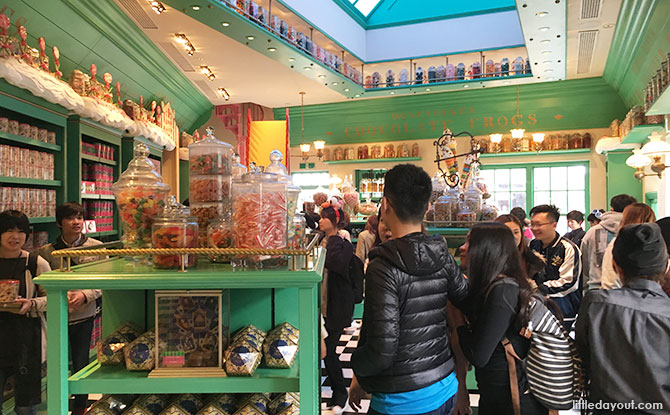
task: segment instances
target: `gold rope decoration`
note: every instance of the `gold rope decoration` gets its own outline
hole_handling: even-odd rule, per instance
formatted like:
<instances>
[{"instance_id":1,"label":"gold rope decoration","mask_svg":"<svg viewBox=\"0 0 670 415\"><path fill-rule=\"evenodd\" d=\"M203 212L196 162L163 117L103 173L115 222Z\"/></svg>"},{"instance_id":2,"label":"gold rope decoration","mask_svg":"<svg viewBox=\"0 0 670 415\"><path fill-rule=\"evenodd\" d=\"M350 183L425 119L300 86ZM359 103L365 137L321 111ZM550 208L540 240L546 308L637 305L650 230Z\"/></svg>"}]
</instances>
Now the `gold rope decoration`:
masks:
<instances>
[{"instance_id":1,"label":"gold rope decoration","mask_svg":"<svg viewBox=\"0 0 670 415\"><path fill-rule=\"evenodd\" d=\"M310 254L312 250L280 249L230 248L135 248L133 249L86 249L76 250L66 249L53 251L51 256L58 257L97 256L122 255L137 256L144 255L167 255L186 254L249 255L287 255L291 256L306 255Z\"/></svg>"}]
</instances>

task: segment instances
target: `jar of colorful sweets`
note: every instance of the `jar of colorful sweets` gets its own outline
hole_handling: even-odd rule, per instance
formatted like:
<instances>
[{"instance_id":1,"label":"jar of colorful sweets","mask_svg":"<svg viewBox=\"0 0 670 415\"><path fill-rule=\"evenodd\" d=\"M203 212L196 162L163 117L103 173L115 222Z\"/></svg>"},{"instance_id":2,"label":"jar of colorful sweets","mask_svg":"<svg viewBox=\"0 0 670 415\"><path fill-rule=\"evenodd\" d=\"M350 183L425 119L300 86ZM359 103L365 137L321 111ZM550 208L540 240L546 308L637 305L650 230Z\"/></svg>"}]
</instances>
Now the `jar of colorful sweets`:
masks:
<instances>
[{"instance_id":1,"label":"jar of colorful sweets","mask_svg":"<svg viewBox=\"0 0 670 415\"><path fill-rule=\"evenodd\" d=\"M191 216L190 209L187 207L178 203L175 196L169 196L168 201L164 208L160 216L156 217L152 226L152 242L153 248L196 248L198 245L198 225L195 217ZM168 255L154 255L153 259L154 267L165 269L180 269L185 259L184 267L188 268L196 266L197 255L193 254L184 255L176 254L170 254Z\"/></svg>"}]
</instances>

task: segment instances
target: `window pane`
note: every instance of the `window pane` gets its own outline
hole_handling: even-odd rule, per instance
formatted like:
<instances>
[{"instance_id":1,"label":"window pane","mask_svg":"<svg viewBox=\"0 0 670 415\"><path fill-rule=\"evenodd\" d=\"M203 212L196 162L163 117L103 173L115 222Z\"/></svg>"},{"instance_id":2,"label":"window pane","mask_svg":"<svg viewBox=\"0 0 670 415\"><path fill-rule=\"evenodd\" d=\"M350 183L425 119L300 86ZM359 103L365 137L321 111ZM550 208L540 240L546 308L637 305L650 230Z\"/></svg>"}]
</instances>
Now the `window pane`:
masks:
<instances>
[{"instance_id":1,"label":"window pane","mask_svg":"<svg viewBox=\"0 0 670 415\"><path fill-rule=\"evenodd\" d=\"M550 168L534 168L534 190L549 190L550 176Z\"/></svg>"},{"instance_id":2,"label":"window pane","mask_svg":"<svg viewBox=\"0 0 670 415\"><path fill-rule=\"evenodd\" d=\"M519 169L511 169L511 190L524 191L525 193L526 187L526 170L524 167Z\"/></svg>"},{"instance_id":3,"label":"window pane","mask_svg":"<svg viewBox=\"0 0 670 415\"><path fill-rule=\"evenodd\" d=\"M563 235L569 231L569 229L567 225L567 221L566 216L562 215L559 220L558 222L556 231L561 235Z\"/></svg>"},{"instance_id":4,"label":"window pane","mask_svg":"<svg viewBox=\"0 0 670 415\"><path fill-rule=\"evenodd\" d=\"M551 190L567 190L567 167L551 167Z\"/></svg>"},{"instance_id":5,"label":"window pane","mask_svg":"<svg viewBox=\"0 0 670 415\"><path fill-rule=\"evenodd\" d=\"M568 167L567 172L569 190L581 190L585 189L586 173L586 169L584 165L574 166Z\"/></svg>"},{"instance_id":6,"label":"window pane","mask_svg":"<svg viewBox=\"0 0 670 415\"><path fill-rule=\"evenodd\" d=\"M550 204L551 200L550 199L550 192L545 191L541 191L539 192L535 192L534 194L534 198L533 202L535 206L543 204Z\"/></svg>"},{"instance_id":7,"label":"window pane","mask_svg":"<svg viewBox=\"0 0 670 415\"><path fill-rule=\"evenodd\" d=\"M510 173L509 169L495 169L495 184L494 191L509 191L509 173Z\"/></svg>"},{"instance_id":8,"label":"window pane","mask_svg":"<svg viewBox=\"0 0 670 415\"><path fill-rule=\"evenodd\" d=\"M567 214L567 191L551 191L551 200L552 204L556 205L559 209L562 214Z\"/></svg>"},{"instance_id":9,"label":"window pane","mask_svg":"<svg viewBox=\"0 0 670 415\"><path fill-rule=\"evenodd\" d=\"M494 180L495 170L480 170L480 175L484 182L486 186L489 193L492 193L494 190Z\"/></svg>"},{"instance_id":10,"label":"window pane","mask_svg":"<svg viewBox=\"0 0 670 415\"><path fill-rule=\"evenodd\" d=\"M525 192L513 192L512 195L512 200L511 207L520 207L524 209L525 212L526 208L526 196Z\"/></svg>"},{"instance_id":11,"label":"window pane","mask_svg":"<svg viewBox=\"0 0 670 415\"><path fill-rule=\"evenodd\" d=\"M355 6L363 15L367 17L367 16L377 4L380 0L359 0L355 5Z\"/></svg>"},{"instance_id":12,"label":"window pane","mask_svg":"<svg viewBox=\"0 0 670 415\"><path fill-rule=\"evenodd\" d=\"M496 205L500 213L509 213L510 209L509 193L508 193L498 192L500 193L496 193Z\"/></svg>"},{"instance_id":13,"label":"window pane","mask_svg":"<svg viewBox=\"0 0 670 415\"><path fill-rule=\"evenodd\" d=\"M585 193L582 189L581 191L568 191L568 209L569 211L573 210L577 210L583 213L585 212ZM584 215L587 216L589 215Z\"/></svg>"}]
</instances>

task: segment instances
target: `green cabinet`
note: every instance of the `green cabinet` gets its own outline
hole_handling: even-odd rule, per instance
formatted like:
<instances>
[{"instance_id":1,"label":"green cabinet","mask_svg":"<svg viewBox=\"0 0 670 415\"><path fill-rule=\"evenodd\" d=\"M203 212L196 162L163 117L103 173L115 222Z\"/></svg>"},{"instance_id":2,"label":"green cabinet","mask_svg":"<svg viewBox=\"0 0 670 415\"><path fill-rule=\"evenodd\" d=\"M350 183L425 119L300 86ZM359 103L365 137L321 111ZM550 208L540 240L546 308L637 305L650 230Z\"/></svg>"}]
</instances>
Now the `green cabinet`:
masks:
<instances>
[{"instance_id":1,"label":"green cabinet","mask_svg":"<svg viewBox=\"0 0 670 415\"><path fill-rule=\"evenodd\" d=\"M68 393L217 393L300 392L302 414L315 414L319 412L319 388L320 384L318 351L320 282L324 261L323 251L312 271L288 271L272 270L233 272L230 265L211 264L205 259L201 260L197 268L183 272L155 269L151 266L123 259L115 259L73 267L73 272L52 271L41 275L35 281L47 289L48 339L48 414L67 415ZM299 354L293 369L258 369L253 377L199 378L147 378L147 372L131 372L122 367L102 367L96 362L68 377L68 329L67 290L96 288L103 289L103 336L125 321L133 321L145 329L152 326L152 290L181 290L230 289L231 331L250 324L266 330L287 320L300 330Z\"/></svg>"}]
</instances>

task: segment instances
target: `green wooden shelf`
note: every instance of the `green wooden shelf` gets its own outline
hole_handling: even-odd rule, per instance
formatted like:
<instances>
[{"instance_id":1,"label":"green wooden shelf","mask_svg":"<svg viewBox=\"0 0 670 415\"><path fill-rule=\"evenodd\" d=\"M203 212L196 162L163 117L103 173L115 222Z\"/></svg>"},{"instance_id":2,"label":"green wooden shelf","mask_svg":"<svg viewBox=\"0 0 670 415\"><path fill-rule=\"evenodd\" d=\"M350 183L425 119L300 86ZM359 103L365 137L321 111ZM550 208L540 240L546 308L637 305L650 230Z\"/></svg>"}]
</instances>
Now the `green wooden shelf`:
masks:
<instances>
[{"instance_id":1,"label":"green wooden shelf","mask_svg":"<svg viewBox=\"0 0 670 415\"><path fill-rule=\"evenodd\" d=\"M370 159L362 159L348 160L328 161L323 162L329 164L343 164L366 163L391 162L421 161L421 157L407 157L403 158L392 158Z\"/></svg>"},{"instance_id":2,"label":"green wooden shelf","mask_svg":"<svg viewBox=\"0 0 670 415\"><path fill-rule=\"evenodd\" d=\"M112 165L117 165L116 161L103 158L96 156L90 155L85 153L81 153L80 157L83 159L100 163Z\"/></svg>"},{"instance_id":3,"label":"green wooden shelf","mask_svg":"<svg viewBox=\"0 0 670 415\"><path fill-rule=\"evenodd\" d=\"M45 150L59 151L63 148L60 145L47 143L41 141L28 138L21 136L0 131L0 139L2 139L18 143Z\"/></svg>"},{"instance_id":4,"label":"green wooden shelf","mask_svg":"<svg viewBox=\"0 0 670 415\"><path fill-rule=\"evenodd\" d=\"M646 115L661 115L670 114L670 86L665 88L665 89L661 94L654 102L646 113Z\"/></svg>"},{"instance_id":5,"label":"green wooden shelf","mask_svg":"<svg viewBox=\"0 0 670 415\"><path fill-rule=\"evenodd\" d=\"M651 125L640 125L633 127L627 135L622 139L621 143L625 144L636 143L642 143L648 140L648 136L654 132L660 132L664 130L664 126L661 124L655 124Z\"/></svg>"},{"instance_id":6,"label":"green wooden shelf","mask_svg":"<svg viewBox=\"0 0 670 415\"><path fill-rule=\"evenodd\" d=\"M59 180L45 180L39 179L21 178L2 176L0 176L0 183L32 185L48 186L57 187L61 186L62 182Z\"/></svg>"},{"instance_id":7,"label":"green wooden shelf","mask_svg":"<svg viewBox=\"0 0 670 415\"><path fill-rule=\"evenodd\" d=\"M579 154L583 154L590 153L592 149L586 148L581 149L554 150L535 152L537 151L517 152L495 153L485 153L480 155L480 158L486 158L509 157L527 156L550 155L560 155Z\"/></svg>"},{"instance_id":8,"label":"green wooden shelf","mask_svg":"<svg viewBox=\"0 0 670 415\"><path fill-rule=\"evenodd\" d=\"M96 393L111 394L192 393L241 393L264 392L275 393L299 391L299 371L297 363L290 369L275 369L259 368L252 377L237 377L207 378L198 377L186 378L147 378L147 371L128 371L124 366L102 366L96 361L69 378L69 385L70 393L79 394Z\"/></svg>"},{"instance_id":9,"label":"green wooden shelf","mask_svg":"<svg viewBox=\"0 0 670 415\"><path fill-rule=\"evenodd\" d=\"M57 218L53 217L31 217L33 218L29 218L29 222L32 224L54 223L55 223Z\"/></svg>"},{"instance_id":10,"label":"green wooden shelf","mask_svg":"<svg viewBox=\"0 0 670 415\"><path fill-rule=\"evenodd\" d=\"M465 235L469 232L469 228L444 228L428 227L427 230L430 234L453 235L459 235L457 236Z\"/></svg>"}]
</instances>

